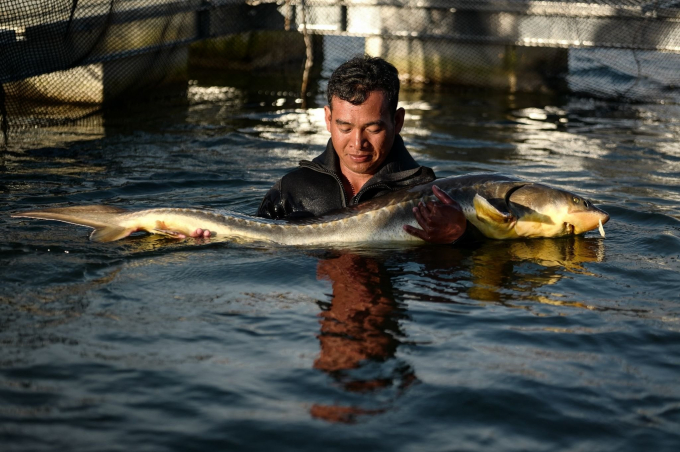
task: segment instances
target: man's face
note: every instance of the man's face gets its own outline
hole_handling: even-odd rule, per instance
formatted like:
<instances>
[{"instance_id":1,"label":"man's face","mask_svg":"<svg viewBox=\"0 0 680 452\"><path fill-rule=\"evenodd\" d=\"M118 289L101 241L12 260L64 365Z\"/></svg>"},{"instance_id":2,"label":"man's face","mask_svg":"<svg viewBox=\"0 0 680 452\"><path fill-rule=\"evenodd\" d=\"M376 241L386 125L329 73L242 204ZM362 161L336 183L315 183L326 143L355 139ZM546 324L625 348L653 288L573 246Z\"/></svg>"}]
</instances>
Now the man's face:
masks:
<instances>
[{"instance_id":1,"label":"man's face","mask_svg":"<svg viewBox=\"0 0 680 452\"><path fill-rule=\"evenodd\" d=\"M356 175L373 175L390 152L396 135L401 131L404 120L404 108L398 109L393 120L390 114L387 102L383 91L373 91L362 105L354 105L336 97L332 98L332 108L325 106L325 117L327 129L331 134L332 143L338 155L343 173L347 176L347 171Z\"/></svg>"}]
</instances>

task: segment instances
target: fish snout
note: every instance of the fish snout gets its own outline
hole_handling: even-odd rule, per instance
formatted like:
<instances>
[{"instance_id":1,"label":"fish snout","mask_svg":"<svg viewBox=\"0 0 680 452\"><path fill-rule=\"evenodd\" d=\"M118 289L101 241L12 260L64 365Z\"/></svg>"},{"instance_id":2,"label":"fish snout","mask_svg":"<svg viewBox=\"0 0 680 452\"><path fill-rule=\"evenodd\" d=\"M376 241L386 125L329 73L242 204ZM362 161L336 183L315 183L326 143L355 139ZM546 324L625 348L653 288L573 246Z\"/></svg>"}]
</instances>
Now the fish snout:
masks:
<instances>
[{"instance_id":1,"label":"fish snout","mask_svg":"<svg viewBox=\"0 0 680 452\"><path fill-rule=\"evenodd\" d=\"M604 211L602 210L600 210L601 216L602 214L601 223L603 224L607 223L609 221L610 217L610 215Z\"/></svg>"},{"instance_id":2,"label":"fish snout","mask_svg":"<svg viewBox=\"0 0 680 452\"><path fill-rule=\"evenodd\" d=\"M610 218L609 214L603 210L591 204L590 205L588 210L594 214L596 218L598 223L604 224L608 222Z\"/></svg>"},{"instance_id":3,"label":"fish snout","mask_svg":"<svg viewBox=\"0 0 680 452\"><path fill-rule=\"evenodd\" d=\"M610 217L608 213L596 207L591 205L588 210L573 214L570 222L573 228L573 233L578 235L601 227L601 226L609 221Z\"/></svg>"}]
</instances>

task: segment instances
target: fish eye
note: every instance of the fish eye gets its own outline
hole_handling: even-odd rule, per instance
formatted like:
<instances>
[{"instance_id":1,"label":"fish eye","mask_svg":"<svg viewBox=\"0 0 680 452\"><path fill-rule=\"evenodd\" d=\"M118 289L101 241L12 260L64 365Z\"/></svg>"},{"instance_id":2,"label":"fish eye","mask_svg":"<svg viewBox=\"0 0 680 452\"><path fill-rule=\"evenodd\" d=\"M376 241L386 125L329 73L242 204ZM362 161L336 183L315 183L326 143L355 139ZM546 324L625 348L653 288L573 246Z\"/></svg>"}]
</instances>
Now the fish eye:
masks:
<instances>
[{"instance_id":1,"label":"fish eye","mask_svg":"<svg viewBox=\"0 0 680 452\"><path fill-rule=\"evenodd\" d=\"M575 204L578 204L580 201L580 199L576 197L572 197L574 198L572 199Z\"/></svg>"}]
</instances>

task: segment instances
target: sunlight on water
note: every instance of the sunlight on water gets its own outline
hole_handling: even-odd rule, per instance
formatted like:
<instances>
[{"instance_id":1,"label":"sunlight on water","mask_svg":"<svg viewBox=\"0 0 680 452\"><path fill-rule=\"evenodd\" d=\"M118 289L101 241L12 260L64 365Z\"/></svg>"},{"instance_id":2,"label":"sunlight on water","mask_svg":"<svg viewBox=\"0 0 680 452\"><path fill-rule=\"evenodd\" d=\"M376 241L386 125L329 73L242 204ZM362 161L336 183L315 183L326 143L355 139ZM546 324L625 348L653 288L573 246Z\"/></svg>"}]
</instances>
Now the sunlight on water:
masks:
<instances>
[{"instance_id":1,"label":"sunlight on water","mask_svg":"<svg viewBox=\"0 0 680 452\"><path fill-rule=\"evenodd\" d=\"M262 124L250 129L241 130L246 133L256 133L265 139L275 141L281 141L293 144L324 145L327 143L329 137L324 134L326 128L323 108L302 110L290 111L279 111L270 116L259 118Z\"/></svg>"}]
</instances>

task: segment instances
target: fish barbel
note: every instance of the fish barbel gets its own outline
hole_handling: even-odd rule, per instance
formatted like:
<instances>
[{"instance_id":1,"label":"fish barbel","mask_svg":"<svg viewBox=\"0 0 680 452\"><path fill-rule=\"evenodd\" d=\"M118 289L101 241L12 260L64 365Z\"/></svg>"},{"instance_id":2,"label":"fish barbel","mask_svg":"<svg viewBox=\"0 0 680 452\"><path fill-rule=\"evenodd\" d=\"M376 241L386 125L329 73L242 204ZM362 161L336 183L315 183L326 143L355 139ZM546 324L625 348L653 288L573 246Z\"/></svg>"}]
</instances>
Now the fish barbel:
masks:
<instances>
[{"instance_id":1,"label":"fish barbel","mask_svg":"<svg viewBox=\"0 0 680 452\"><path fill-rule=\"evenodd\" d=\"M467 220L485 236L494 239L553 237L581 234L594 229L607 222L610 215L596 207L589 201L572 193L540 184L492 173L484 173L445 178L429 183L402 190L324 215L300 221L270 220L227 211L177 208L159 208L135 211L104 205L63 207L17 213L12 216L65 222L94 228L89 239L99 242L107 242L121 239L138 230L174 236L181 234L187 236L198 228L210 230L212 238L245 242L266 242L284 245L321 245L388 242L422 242L422 240L406 233L402 225L409 224L418 228L412 209L421 201L435 200L431 188L435 184L460 204Z\"/></svg>"}]
</instances>

